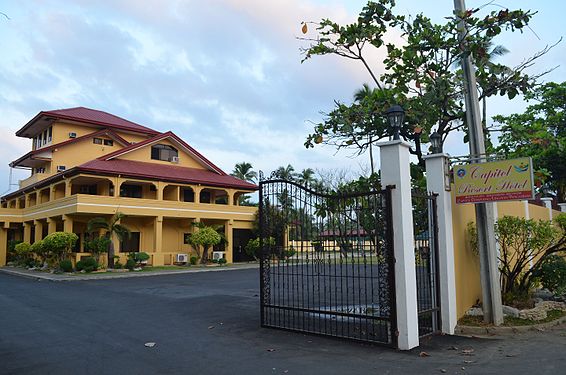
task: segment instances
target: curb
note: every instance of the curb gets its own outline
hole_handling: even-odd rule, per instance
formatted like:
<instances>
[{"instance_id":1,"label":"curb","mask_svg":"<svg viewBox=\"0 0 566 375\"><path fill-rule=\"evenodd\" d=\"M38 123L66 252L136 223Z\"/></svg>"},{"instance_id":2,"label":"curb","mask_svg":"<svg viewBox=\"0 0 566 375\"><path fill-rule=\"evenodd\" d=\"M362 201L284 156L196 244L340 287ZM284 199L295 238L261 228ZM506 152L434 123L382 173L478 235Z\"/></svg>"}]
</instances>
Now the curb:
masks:
<instances>
[{"instance_id":1,"label":"curb","mask_svg":"<svg viewBox=\"0 0 566 375\"><path fill-rule=\"evenodd\" d=\"M457 325L455 329L455 335L468 336L472 335L475 336L505 336L526 333L536 331L544 331L555 326L566 323L566 315L553 321L548 322L524 326L494 327L495 326L487 327L465 326Z\"/></svg>"},{"instance_id":2,"label":"curb","mask_svg":"<svg viewBox=\"0 0 566 375\"><path fill-rule=\"evenodd\" d=\"M185 270L157 271L153 272L125 273L118 273L110 275L106 274L102 275L82 276L71 276L47 274L31 271L21 271L16 269L4 267L0 267L0 272L16 276L38 280L44 280L58 282L71 281L86 281L101 280L118 279L142 277L151 277L167 275L187 274L191 273L212 272L234 271L238 270L260 268L258 264L249 264L249 265L230 267L204 268Z\"/></svg>"}]
</instances>

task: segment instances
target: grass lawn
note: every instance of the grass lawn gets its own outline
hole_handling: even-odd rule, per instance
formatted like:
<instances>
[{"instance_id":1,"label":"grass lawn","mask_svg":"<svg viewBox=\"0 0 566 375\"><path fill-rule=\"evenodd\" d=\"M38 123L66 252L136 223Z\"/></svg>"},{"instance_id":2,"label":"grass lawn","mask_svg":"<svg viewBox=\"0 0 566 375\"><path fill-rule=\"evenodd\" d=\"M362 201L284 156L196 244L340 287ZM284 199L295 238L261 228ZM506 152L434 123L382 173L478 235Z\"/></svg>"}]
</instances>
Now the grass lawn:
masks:
<instances>
[{"instance_id":1,"label":"grass lawn","mask_svg":"<svg viewBox=\"0 0 566 375\"><path fill-rule=\"evenodd\" d=\"M542 320L536 321L531 320L527 319L522 319L508 316L504 318L504 322L501 326L525 326L537 324L542 323L546 323L560 318L566 316L566 312L559 310L551 310L547 312L547 318ZM482 316L463 316L458 322L459 325L484 327L493 326L489 323L484 323Z\"/></svg>"}]
</instances>

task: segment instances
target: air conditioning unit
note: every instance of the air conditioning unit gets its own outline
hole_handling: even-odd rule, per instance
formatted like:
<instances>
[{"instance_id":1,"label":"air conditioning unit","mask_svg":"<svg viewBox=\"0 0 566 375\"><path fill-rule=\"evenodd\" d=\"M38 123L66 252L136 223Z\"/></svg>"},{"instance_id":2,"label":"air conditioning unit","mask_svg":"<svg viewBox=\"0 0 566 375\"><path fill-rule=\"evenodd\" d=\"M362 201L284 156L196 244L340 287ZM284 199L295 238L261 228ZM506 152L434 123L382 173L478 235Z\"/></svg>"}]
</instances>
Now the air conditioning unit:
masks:
<instances>
[{"instance_id":1,"label":"air conditioning unit","mask_svg":"<svg viewBox=\"0 0 566 375\"><path fill-rule=\"evenodd\" d=\"M66 166L57 166L57 172L62 172L66 170Z\"/></svg>"},{"instance_id":2,"label":"air conditioning unit","mask_svg":"<svg viewBox=\"0 0 566 375\"><path fill-rule=\"evenodd\" d=\"M223 251L213 251L213 260L218 260L224 258L225 258L225 252Z\"/></svg>"},{"instance_id":3,"label":"air conditioning unit","mask_svg":"<svg viewBox=\"0 0 566 375\"><path fill-rule=\"evenodd\" d=\"M74 132L69 132L69 138L76 138L77 136L78 135Z\"/></svg>"},{"instance_id":4,"label":"air conditioning unit","mask_svg":"<svg viewBox=\"0 0 566 375\"><path fill-rule=\"evenodd\" d=\"M179 163L179 159L180 160L178 156L172 156L170 160L173 163Z\"/></svg>"},{"instance_id":5,"label":"air conditioning unit","mask_svg":"<svg viewBox=\"0 0 566 375\"><path fill-rule=\"evenodd\" d=\"M176 257L176 263L187 263L188 261L188 254L177 254Z\"/></svg>"}]
</instances>

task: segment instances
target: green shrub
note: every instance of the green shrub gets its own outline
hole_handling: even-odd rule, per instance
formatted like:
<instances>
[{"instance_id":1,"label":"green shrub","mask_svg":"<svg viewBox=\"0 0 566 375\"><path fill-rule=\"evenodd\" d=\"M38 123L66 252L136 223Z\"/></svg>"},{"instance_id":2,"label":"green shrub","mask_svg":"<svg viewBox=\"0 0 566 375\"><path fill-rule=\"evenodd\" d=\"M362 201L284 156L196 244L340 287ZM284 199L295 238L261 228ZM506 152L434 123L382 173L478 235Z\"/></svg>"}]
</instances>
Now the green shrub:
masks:
<instances>
[{"instance_id":1,"label":"green shrub","mask_svg":"<svg viewBox=\"0 0 566 375\"><path fill-rule=\"evenodd\" d=\"M192 265L196 265L198 261L198 257L194 256L191 256L189 260L190 264Z\"/></svg>"},{"instance_id":2,"label":"green shrub","mask_svg":"<svg viewBox=\"0 0 566 375\"><path fill-rule=\"evenodd\" d=\"M133 271L136 266L136 262L132 259L128 259L125 265L125 269L126 268L131 271Z\"/></svg>"},{"instance_id":3,"label":"green shrub","mask_svg":"<svg viewBox=\"0 0 566 375\"><path fill-rule=\"evenodd\" d=\"M219 260L218 258L218 264L221 265L221 266L226 264L227 262L228 261L224 258L220 258Z\"/></svg>"},{"instance_id":4,"label":"green shrub","mask_svg":"<svg viewBox=\"0 0 566 375\"><path fill-rule=\"evenodd\" d=\"M62 260L59 264L59 268L64 272L72 272L73 268L71 260L65 259L66 260Z\"/></svg>"},{"instance_id":5,"label":"green shrub","mask_svg":"<svg viewBox=\"0 0 566 375\"><path fill-rule=\"evenodd\" d=\"M107 252L111 242L111 239L105 236L100 236L102 237L97 237L85 242L85 249L92 254L97 261L98 262L100 258L100 255Z\"/></svg>"},{"instance_id":6,"label":"green shrub","mask_svg":"<svg viewBox=\"0 0 566 375\"><path fill-rule=\"evenodd\" d=\"M97 270L99 265L93 257L86 257L77 262L76 267L77 271L83 271L83 270L88 273L92 272Z\"/></svg>"},{"instance_id":7,"label":"green shrub","mask_svg":"<svg viewBox=\"0 0 566 375\"><path fill-rule=\"evenodd\" d=\"M218 263L218 259L212 259L211 262L217 264Z\"/></svg>"},{"instance_id":8,"label":"green shrub","mask_svg":"<svg viewBox=\"0 0 566 375\"><path fill-rule=\"evenodd\" d=\"M566 293L566 260L562 257L554 255L550 256L543 262L538 270L534 272L534 276L539 278L543 286L552 292L561 295Z\"/></svg>"},{"instance_id":9,"label":"green shrub","mask_svg":"<svg viewBox=\"0 0 566 375\"><path fill-rule=\"evenodd\" d=\"M128 255L128 259L134 261L137 266L142 266L146 261L150 259L150 255L145 252L130 252Z\"/></svg>"},{"instance_id":10,"label":"green shrub","mask_svg":"<svg viewBox=\"0 0 566 375\"><path fill-rule=\"evenodd\" d=\"M45 257L58 261L65 259L71 252L74 246L78 240L78 236L74 233L60 232L55 232L50 234L43 239L43 252L45 253Z\"/></svg>"},{"instance_id":11,"label":"green shrub","mask_svg":"<svg viewBox=\"0 0 566 375\"><path fill-rule=\"evenodd\" d=\"M49 253L45 250L47 250L42 239L33 243L30 247L30 252L34 255L41 259L41 263L48 262L49 262Z\"/></svg>"},{"instance_id":12,"label":"green shrub","mask_svg":"<svg viewBox=\"0 0 566 375\"><path fill-rule=\"evenodd\" d=\"M119 261L115 261L114 265L114 269L122 269L124 267L122 263L118 260Z\"/></svg>"},{"instance_id":13,"label":"green shrub","mask_svg":"<svg viewBox=\"0 0 566 375\"><path fill-rule=\"evenodd\" d=\"M32 254L30 250L31 245L30 244L25 242L22 242L16 245L15 245L14 249L16 257L16 263L19 265L27 265L29 260L32 259Z\"/></svg>"},{"instance_id":14,"label":"green shrub","mask_svg":"<svg viewBox=\"0 0 566 375\"><path fill-rule=\"evenodd\" d=\"M23 242L20 240L9 240L7 246L7 260L8 262L13 261L17 261L17 255L15 250L15 246Z\"/></svg>"},{"instance_id":15,"label":"green shrub","mask_svg":"<svg viewBox=\"0 0 566 375\"><path fill-rule=\"evenodd\" d=\"M258 260L260 256L260 241L259 237L254 239L249 240L245 247L245 251L247 255L252 257L256 260ZM275 246L275 239L272 237L268 237L270 238L264 239L264 245L270 248L274 246Z\"/></svg>"}]
</instances>

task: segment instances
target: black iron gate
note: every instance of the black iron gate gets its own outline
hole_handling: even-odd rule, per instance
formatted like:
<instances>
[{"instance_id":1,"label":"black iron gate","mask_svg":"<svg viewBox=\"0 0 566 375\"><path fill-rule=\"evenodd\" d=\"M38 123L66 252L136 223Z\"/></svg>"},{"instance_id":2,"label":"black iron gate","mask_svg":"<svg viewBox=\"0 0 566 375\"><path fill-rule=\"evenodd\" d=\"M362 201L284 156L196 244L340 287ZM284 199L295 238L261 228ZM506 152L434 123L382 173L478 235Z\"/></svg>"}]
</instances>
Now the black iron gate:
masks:
<instances>
[{"instance_id":1,"label":"black iron gate","mask_svg":"<svg viewBox=\"0 0 566 375\"><path fill-rule=\"evenodd\" d=\"M440 305L438 275L438 233L436 203L436 195L432 194L413 192L412 198L413 202L414 235L417 290L417 297L419 336L421 337L438 332L440 329Z\"/></svg>"},{"instance_id":2,"label":"black iron gate","mask_svg":"<svg viewBox=\"0 0 566 375\"><path fill-rule=\"evenodd\" d=\"M279 180L260 181L259 199L261 266L261 322L262 326L330 336L396 346L396 325L393 250L391 219L391 190L352 194L328 193L316 192L289 181Z\"/></svg>"}]
</instances>

